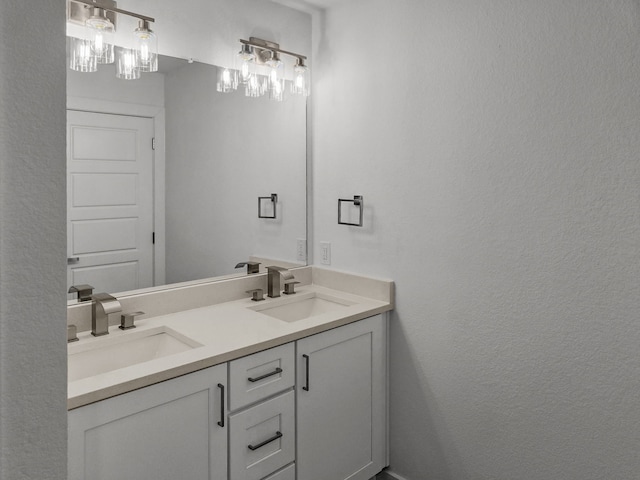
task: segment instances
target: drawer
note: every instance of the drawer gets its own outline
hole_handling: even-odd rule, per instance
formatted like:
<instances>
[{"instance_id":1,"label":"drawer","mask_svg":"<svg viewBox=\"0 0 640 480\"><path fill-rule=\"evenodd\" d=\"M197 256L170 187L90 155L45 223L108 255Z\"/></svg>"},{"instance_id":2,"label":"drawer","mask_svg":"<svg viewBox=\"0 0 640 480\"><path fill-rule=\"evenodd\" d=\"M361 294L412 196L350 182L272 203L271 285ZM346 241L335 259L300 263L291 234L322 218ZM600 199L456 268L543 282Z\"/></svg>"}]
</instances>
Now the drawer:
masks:
<instances>
[{"instance_id":1,"label":"drawer","mask_svg":"<svg viewBox=\"0 0 640 480\"><path fill-rule=\"evenodd\" d=\"M292 464L280 471L271 475L263 480L295 480L295 464Z\"/></svg>"},{"instance_id":2,"label":"drawer","mask_svg":"<svg viewBox=\"0 0 640 480\"><path fill-rule=\"evenodd\" d=\"M293 386L295 381L295 356L294 343L289 343L284 345L244 357L230 362L229 371L229 409L233 411L261 400Z\"/></svg>"},{"instance_id":3,"label":"drawer","mask_svg":"<svg viewBox=\"0 0 640 480\"><path fill-rule=\"evenodd\" d=\"M229 416L229 467L230 477L234 480L259 480L294 461L295 457L295 435L294 392L290 391L249 408L239 413Z\"/></svg>"}]
</instances>

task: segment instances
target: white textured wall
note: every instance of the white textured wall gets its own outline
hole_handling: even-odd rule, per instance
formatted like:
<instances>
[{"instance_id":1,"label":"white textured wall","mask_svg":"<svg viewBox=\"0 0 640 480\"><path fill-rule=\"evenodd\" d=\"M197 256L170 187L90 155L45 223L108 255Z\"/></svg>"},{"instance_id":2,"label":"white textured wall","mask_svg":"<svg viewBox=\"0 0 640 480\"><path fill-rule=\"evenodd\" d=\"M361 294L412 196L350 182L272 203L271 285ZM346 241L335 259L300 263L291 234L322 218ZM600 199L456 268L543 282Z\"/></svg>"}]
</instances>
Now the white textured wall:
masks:
<instances>
[{"instance_id":1,"label":"white textured wall","mask_svg":"<svg viewBox=\"0 0 640 480\"><path fill-rule=\"evenodd\" d=\"M397 285L397 307L391 323L391 468L409 480L556 480L637 479L640 471L640 324L640 5L633 0L456 0L353 0L329 10L318 38L314 74L314 245L318 259L318 241L331 240L334 268L395 278ZM336 198L362 194L367 205L364 229L336 225Z\"/></svg>"},{"instance_id":2,"label":"white textured wall","mask_svg":"<svg viewBox=\"0 0 640 480\"><path fill-rule=\"evenodd\" d=\"M8 480L35 479L62 480L66 478L66 405L65 192L65 111L64 22L65 2L61 0L38 2L37 15L32 15L34 6L31 1L3 0L0 4L0 478Z\"/></svg>"}]
</instances>

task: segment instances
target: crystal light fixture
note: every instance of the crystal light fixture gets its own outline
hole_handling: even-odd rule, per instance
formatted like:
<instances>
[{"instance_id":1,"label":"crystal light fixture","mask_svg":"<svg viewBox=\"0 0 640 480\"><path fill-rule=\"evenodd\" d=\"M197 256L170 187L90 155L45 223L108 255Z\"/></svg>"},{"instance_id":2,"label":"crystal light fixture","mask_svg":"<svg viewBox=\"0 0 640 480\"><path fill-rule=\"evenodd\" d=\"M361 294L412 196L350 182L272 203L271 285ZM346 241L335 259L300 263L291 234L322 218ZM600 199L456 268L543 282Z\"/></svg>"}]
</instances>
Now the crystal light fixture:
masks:
<instances>
[{"instance_id":1,"label":"crystal light fixture","mask_svg":"<svg viewBox=\"0 0 640 480\"><path fill-rule=\"evenodd\" d=\"M305 64L303 58L297 58L296 63L294 67L294 79L291 85L291 92L294 94L305 96L305 97L310 95L309 69Z\"/></svg>"},{"instance_id":2,"label":"crystal light fixture","mask_svg":"<svg viewBox=\"0 0 640 480\"><path fill-rule=\"evenodd\" d=\"M87 27L84 32L76 35L82 38L70 38L69 64L71 69L81 72L97 72L97 64L105 64L114 63L117 52L116 73L117 78L130 80L141 78L141 72L158 72L158 56L157 37L150 27L150 23L156 22L153 18L118 8L115 0L68 0L68 22ZM114 49L115 26L118 13L139 19L138 26L133 33L133 49L127 48Z\"/></svg>"},{"instance_id":3,"label":"crystal light fixture","mask_svg":"<svg viewBox=\"0 0 640 480\"><path fill-rule=\"evenodd\" d=\"M119 53L116 65L116 77L125 80L136 80L141 77L141 73L137 63L137 53L134 49L122 48Z\"/></svg>"},{"instance_id":4,"label":"crystal light fixture","mask_svg":"<svg viewBox=\"0 0 640 480\"><path fill-rule=\"evenodd\" d=\"M104 9L95 7L90 18L86 20L86 26L90 28L91 38L92 54L96 57L97 64L110 64L114 62L114 54L113 39L115 28L113 24L107 17Z\"/></svg>"},{"instance_id":5,"label":"crystal light fixture","mask_svg":"<svg viewBox=\"0 0 640 480\"><path fill-rule=\"evenodd\" d=\"M70 68L75 71L86 73L97 72L97 60L92 51L92 40L76 38L70 38L69 64Z\"/></svg>"},{"instance_id":6,"label":"crystal light fixture","mask_svg":"<svg viewBox=\"0 0 640 480\"><path fill-rule=\"evenodd\" d=\"M283 101L284 97L284 64L280 59L279 52L273 52L271 59L266 62L269 68L268 80L269 98L276 101Z\"/></svg>"},{"instance_id":7,"label":"crystal light fixture","mask_svg":"<svg viewBox=\"0 0 640 480\"><path fill-rule=\"evenodd\" d=\"M138 67L143 72L156 72L158 69L158 55L157 38L155 34L150 28L148 20L139 20L139 26L134 32L134 38Z\"/></svg>"},{"instance_id":8,"label":"crystal light fixture","mask_svg":"<svg viewBox=\"0 0 640 480\"><path fill-rule=\"evenodd\" d=\"M236 60L237 84L245 86L245 95L251 97L258 97L268 93L270 98L276 101L284 101L286 82L291 84L290 92L297 95L308 96L310 91L309 70L305 63L306 56L283 50L278 43L273 42L250 36L249 40L240 40L242 46ZM295 63L293 69L294 77L292 81L285 80L285 63L281 56L295 57Z\"/></svg>"},{"instance_id":9,"label":"crystal light fixture","mask_svg":"<svg viewBox=\"0 0 640 480\"><path fill-rule=\"evenodd\" d=\"M243 85L247 85L256 74L255 61L255 55L251 46L246 44L242 44L241 51L238 53L237 58L239 64L238 68L239 76L239 84Z\"/></svg>"}]
</instances>

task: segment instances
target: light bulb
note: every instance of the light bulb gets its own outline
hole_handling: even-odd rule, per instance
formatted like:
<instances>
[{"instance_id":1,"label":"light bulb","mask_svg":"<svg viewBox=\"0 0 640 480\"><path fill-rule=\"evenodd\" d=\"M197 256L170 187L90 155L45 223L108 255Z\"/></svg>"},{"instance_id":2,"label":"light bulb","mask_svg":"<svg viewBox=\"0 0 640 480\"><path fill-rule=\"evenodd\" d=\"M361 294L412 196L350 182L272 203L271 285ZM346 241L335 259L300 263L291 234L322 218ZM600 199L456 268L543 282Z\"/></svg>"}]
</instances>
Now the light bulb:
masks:
<instances>
[{"instance_id":1,"label":"light bulb","mask_svg":"<svg viewBox=\"0 0 640 480\"><path fill-rule=\"evenodd\" d=\"M107 17L104 9L100 8L94 7L92 16L85 22L91 31L92 53L96 58L97 63L102 64L109 64L113 63L115 59L114 54L113 40L114 34L114 26Z\"/></svg>"},{"instance_id":2,"label":"light bulb","mask_svg":"<svg viewBox=\"0 0 640 480\"><path fill-rule=\"evenodd\" d=\"M135 80L141 77L140 69L138 68L136 51L128 48L122 48L119 53L116 65L116 77L121 79L130 80Z\"/></svg>"},{"instance_id":3,"label":"light bulb","mask_svg":"<svg viewBox=\"0 0 640 480\"><path fill-rule=\"evenodd\" d=\"M298 59L298 60L294 68L294 79L291 85L291 93L304 96L309 96L310 92L309 85L310 85L309 78L309 70L302 59Z\"/></svg>"},{"instance_id":4,"label":"light bulb","mask_svg":"<svg viewBox=\"0 0 640 480\"><path fill-rule=\"evenodd\" d=\"M241 51L237 54L237 67L239 74L239 84L246 85L250 81L251 77L255 75L255 55L251 46L243 43Z\"/></svg>"},{"instance_id":5,"label":"light bulb","mask_svg":"<svg viewBox=\"0 0 640 480\"><path fill-rule=\"evenodd\" d=\"M149 27L149 22L145 20L140 20L138 28L134 32L134 41L138 65L138 68L143 72L156 72L158 69L158 55L157 38L154 32Z\"/></svg>"},{"instance_id":6,"label":"light bulb","mask_svg":"<svg viewBox=\"0 0 640 480\"><path fill-rule=\"evenodd\" d=\"M268 79L269 98L276 101L284 101L284 66L277 52L274 52L272 58L266 62L269 68Z\"/></svg>"},{"instance_id":7,"label":"light bulb","mask_svg":"<svg viewBox=\"0 0 640 480\"><path fill-rule=\"evenodd\" d=\"M263 96L266 92L268 88L267 86L268 82L267 77L260 75L254 74L248 81L245 87L245 96L252 97L258 97Z\"/></svg>"},{"instance_id":8,"label":"light bulb","mask_svg":"<svg viewBox=\"0 0 640 480\"><path fill-rule=\"evenodd\" d=\"M237 89L238 81L237 71L228 68L222 67L217 67L217 80L216 87L217 91L223 93L227 93Z\"/></svg>"},{"instance_id":9,"label":"light bulb","mask_svg":"<svg viewBox=\"0 0 640 480\"><path fill-rule=\"evenodd\" d=\"M87 39L72 38L70 40L70 46L69 65L72 70L85 73L93 72L97 72L97 61L92 51L92 42Z\"/></svg>"}]
</instances>

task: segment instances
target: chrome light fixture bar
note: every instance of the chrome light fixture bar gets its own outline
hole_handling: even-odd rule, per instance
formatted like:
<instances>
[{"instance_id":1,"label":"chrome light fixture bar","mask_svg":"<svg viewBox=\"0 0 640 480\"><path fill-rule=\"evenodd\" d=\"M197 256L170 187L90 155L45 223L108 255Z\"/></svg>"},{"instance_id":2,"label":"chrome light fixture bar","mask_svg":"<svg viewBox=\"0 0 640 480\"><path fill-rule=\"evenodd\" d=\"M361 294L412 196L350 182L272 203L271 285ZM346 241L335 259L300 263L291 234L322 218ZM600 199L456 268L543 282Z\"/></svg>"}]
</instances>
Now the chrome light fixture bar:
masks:
<instances>
[{"instance_id":1,"label":"chrome light fixture bar","mask_svg":"<svg viewBox=\"0 0 640 480\"><path fill-rule=\"evenodd\" d=\"M150 23L156 22L154 18L119 8L114 0L68 0L67 17L68 21L88 28L90 34L85 38L71 38L70 68L77 71L86 72L97 72L97 64L109 64L115 61L113 38L118 13L139 19L138 27L133 33L133 41L135 49L119 49L119 57L116 63L116 77L123 79L135 79L140 78L140 72L154 72L158 70L158 58L157 39L155 34L150 28Z\"/></svg>"},{"instance_id":2,"label":"chrome light fixture bar","mask_svg":"<svg viewBox=\"0 0 640 480\"><path fill-rule=\"evenodd\" d=\"M86 5L90 7L99 8L112 13L110 20L115 26L115 13L119 13L146 21L154 23L156 19L144 15L118 8L116 2L112 0L69 0L69 21L70 21L84 25L91 16L91 9L86 7L82 8L81 5ZM80 8L73 8L72 4L80 4Z\"/></svg>"},{"instance_id":3,"label":"chrome light fixture bar","mask_svg":"<svg viewBox=\"0 0 640 480\"><path fill-rule=\"evenodd\" d=\"M284 73L285 65L281 56L295 57L294 76L290 90L291 94L306 96L310 95L309 84L309 70L305 63L307 56L282 49L278 43L273 42L255 37L250 37L249 40L240 39L241 49L237 56L235 69L219 67L217 83L217 91L222 92L229 92L235 90L240 86L244 86L246 96L257 97L268 94L270 98L276 101L283 101L286 83Z\"/></svg>"}]
</instances>

